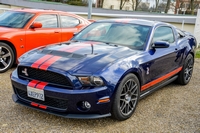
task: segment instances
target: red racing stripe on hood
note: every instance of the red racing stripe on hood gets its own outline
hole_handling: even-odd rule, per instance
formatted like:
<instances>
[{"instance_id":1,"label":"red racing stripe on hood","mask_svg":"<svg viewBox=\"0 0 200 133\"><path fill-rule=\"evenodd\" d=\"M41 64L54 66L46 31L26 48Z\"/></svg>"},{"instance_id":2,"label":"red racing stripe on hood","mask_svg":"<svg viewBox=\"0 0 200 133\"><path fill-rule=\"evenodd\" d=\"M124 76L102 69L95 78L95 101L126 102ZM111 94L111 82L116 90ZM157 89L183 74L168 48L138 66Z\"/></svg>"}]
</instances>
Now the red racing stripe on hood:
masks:
<instances>
[{"instance_id":1,"label":"red racing stripe on hood","mask_svg":"<svg viewBox=\"0 0 200 133\"><path fill-rule=\"evenodd\" d=\"M41 64L50 58L54 56L52 55L46 55L42 57L36 61L30 66L33 68L38 68L40 64Z\"/></svg>"},{"instance_id":2,"label":"red racing stripe on hood","mask_svg":"<svg viewBox=\"0 0 200 133\"><path fill-rule=\"evenodd\" d=\"M33 68L34 68L38 69L40 65L54 56L54 55L47 54L49 55L45 55L36 61L30 66ZM64 51L64 49L61 49L61 51Z\"/></svg>"},{"instance_id":3,"label":"red racing stripe on hood","mask_svg":"<svg viewBox=\"0 0 200 133\"><path fill-rule=\"evenodd\" d=\"M57 56L55 56L49 59L40 66L39 69L43 70L47 70L49 66L50 66L57 61L63 57ZM80 46L65 50L62 51L70 52L74 52L78 50L88 46L88 45L85 44L85 45ZM97 43L91 43L94 45L95 44L99 44Z\"/></svg>"}]
</instances>

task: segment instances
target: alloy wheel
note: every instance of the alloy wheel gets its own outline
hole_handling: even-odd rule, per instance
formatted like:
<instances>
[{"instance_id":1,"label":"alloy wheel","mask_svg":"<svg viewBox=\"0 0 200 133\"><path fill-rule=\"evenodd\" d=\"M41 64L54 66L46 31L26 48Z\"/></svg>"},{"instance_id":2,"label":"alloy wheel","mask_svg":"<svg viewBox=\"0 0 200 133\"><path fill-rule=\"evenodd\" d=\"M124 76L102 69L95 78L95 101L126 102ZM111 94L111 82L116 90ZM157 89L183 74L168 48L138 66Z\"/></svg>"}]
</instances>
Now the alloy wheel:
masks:
<instances>
[{"instance_id":1,"label":"alloy wheel","mask_svg":"<svg viewBox=\"0 0 200 133\"><path fill-rule=\"evenodd\" d=\"M191 57L188 61L187 65L184 71L184 76L186 81L190 80L191 76L192 76L193 66L193 60Z\"/></svg>"},{"instance_id":2,"label":"alloy wheel","mask_svg":"<svg viewBox=\"0 0 200 133\"><path fill-rule=\"evenodd\" d=\"M134 110L137 103L138 97L138 89L139 91L137 83L134 80L130 79L123 85L122 91L121 89L120 102L120 109L122 114L126 116L127 115L128 115L134 111L132 110Z\"/></svg>"},{"instance_id":3,"label":"alloy wheel","mask_svg":"<svg viewBox=\"0 0 200 133\"><path fill-rule=\"evenodd\" d=\"M3 71L9 67L11 63L12 59L10 50L6 47L2 46L0 46L0 71Z\"/></svg>"}]
</instances>

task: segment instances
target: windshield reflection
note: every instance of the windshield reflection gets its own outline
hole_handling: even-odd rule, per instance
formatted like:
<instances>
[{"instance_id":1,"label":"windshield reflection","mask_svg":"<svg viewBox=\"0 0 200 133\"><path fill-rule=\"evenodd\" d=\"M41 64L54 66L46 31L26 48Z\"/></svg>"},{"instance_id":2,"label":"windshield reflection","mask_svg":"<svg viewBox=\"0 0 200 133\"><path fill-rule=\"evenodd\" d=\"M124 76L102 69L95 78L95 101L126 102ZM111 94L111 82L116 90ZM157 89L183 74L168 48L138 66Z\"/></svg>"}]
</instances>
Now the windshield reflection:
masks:
<instances>
[{"instance_id":1,"label":"windshield reflection","mask_svg":"<svg viewBox=\"0 0 200 133\"><path fill-rule=\"evenodd\" d=\"M92 24L86 28L74 37L72 40L81 41L94 41L103 42L109 44L111 43L121 45L126 46L133 49L142 50L144 49L144 45L146 44L147 38L148 35L150 30L150 26L139 25L137 24L118 23L107 23L97 22Z\"/></svg>"},{"instance_id":2,"label":"windshield reflection","mask_svg":"<svg viewBox=\"0 0 200 133\"><path fill-rule=\"evenodd\" d=\"M3 27L18 28L23 28L26 24L34 15L35 14L23 12L18 12L8 11L3 13L0 16L0 26Z\"/></svg>"}]
</instances>

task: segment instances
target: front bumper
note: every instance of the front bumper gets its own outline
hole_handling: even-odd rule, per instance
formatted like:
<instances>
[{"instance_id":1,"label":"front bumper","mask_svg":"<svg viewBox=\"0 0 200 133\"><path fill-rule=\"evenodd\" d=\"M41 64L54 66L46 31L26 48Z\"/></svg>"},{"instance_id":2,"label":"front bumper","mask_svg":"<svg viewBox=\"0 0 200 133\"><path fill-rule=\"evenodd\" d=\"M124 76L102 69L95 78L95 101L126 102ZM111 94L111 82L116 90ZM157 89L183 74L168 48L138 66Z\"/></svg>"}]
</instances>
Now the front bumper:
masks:
<instances>
[{"instance_id":1,"label":"front bumper","mask_svg":"<svg viewBox=\"0 0 200 133\"><path fill-rule=\"evenodd\" d=\"M95 118L99 118L111 116L110 112L111 106L111 100L100 104L99 100L105 97L110 99L111 93L110 89L105 86L103 87L99 87L94 89L80 90L71 90L49 86L45 86L44 91L45 97L45 101L41 101L27 96L27 86L29 82L30 81L19 79L16 72L14 71L11 77L12 86L13 86L14 93L12 96L13 101L22 105L38 110L67 118L91 119ZM80 108L80 104L82 101L86 101L90 103L91 107L90 109L84 110Z\"/></svg>"},{"instance_id":2,"label":"front bumper","mask_svg":"<svg viewBox=\"0 0 200 133\"><path fill-rule=\"evenodd\" d=\"M24 106L34 109L44 112L58 116L60 116L65 118L69 118L84 119L93 119L107 117L111 116L111 115L110 113L106 114L101 114L103 115L97 114L69 114L57 112L54 112L49 110L45 110L28 105L30 104L25 104L25 103L20 101L16 94L13 94L12 97L13 101Z\"/></svg>"}]
</instances>

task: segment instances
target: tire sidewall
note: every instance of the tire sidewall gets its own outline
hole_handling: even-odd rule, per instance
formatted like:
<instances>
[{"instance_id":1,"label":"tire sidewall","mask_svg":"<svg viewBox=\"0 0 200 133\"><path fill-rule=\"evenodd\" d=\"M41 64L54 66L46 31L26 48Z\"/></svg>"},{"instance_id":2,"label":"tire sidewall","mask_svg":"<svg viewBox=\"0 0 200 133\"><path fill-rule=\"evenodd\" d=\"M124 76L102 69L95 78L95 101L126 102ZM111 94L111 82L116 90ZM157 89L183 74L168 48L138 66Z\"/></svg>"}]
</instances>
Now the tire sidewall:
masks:
<instances>
[{"instance_id":1,"label":"tire sidewall","mask_svg":"<svg viewBox=\"0 0 200 133\"><path fill-rule=\"evenodd\" d=\"M190 54L189 53L185 60L183 67L180 73L179 74L178 78L178 82L183 85L184 85L188 84L191 79L191 76L190 79L188 80L185 79L185 69L187 68L188 62L191 58L193 62L193 67L194 65L194 57Z\"/></svg>"},{"instance_id":2,"label":"tire sidewall","mask_svg":"<svg viewBox=\"0 0 200 133\"><path fill-rule=\"evenodd\" d=\"M140 84L138 78L133 74L129 74L125 76L122 80L117 88L117 90L115 94L114 100L112 108L112 115L115 119L120 120L120 121L125 120L131 117L135 110L139 99L140 89ZM123 85L130 79L132 79L137 83L138 87L138 91L137 89L138 95L137 100L135 106L135 107L132 112L128 115L123 115L120 110L120 96L122 89Z\"/></svg>"}]
</instances>

